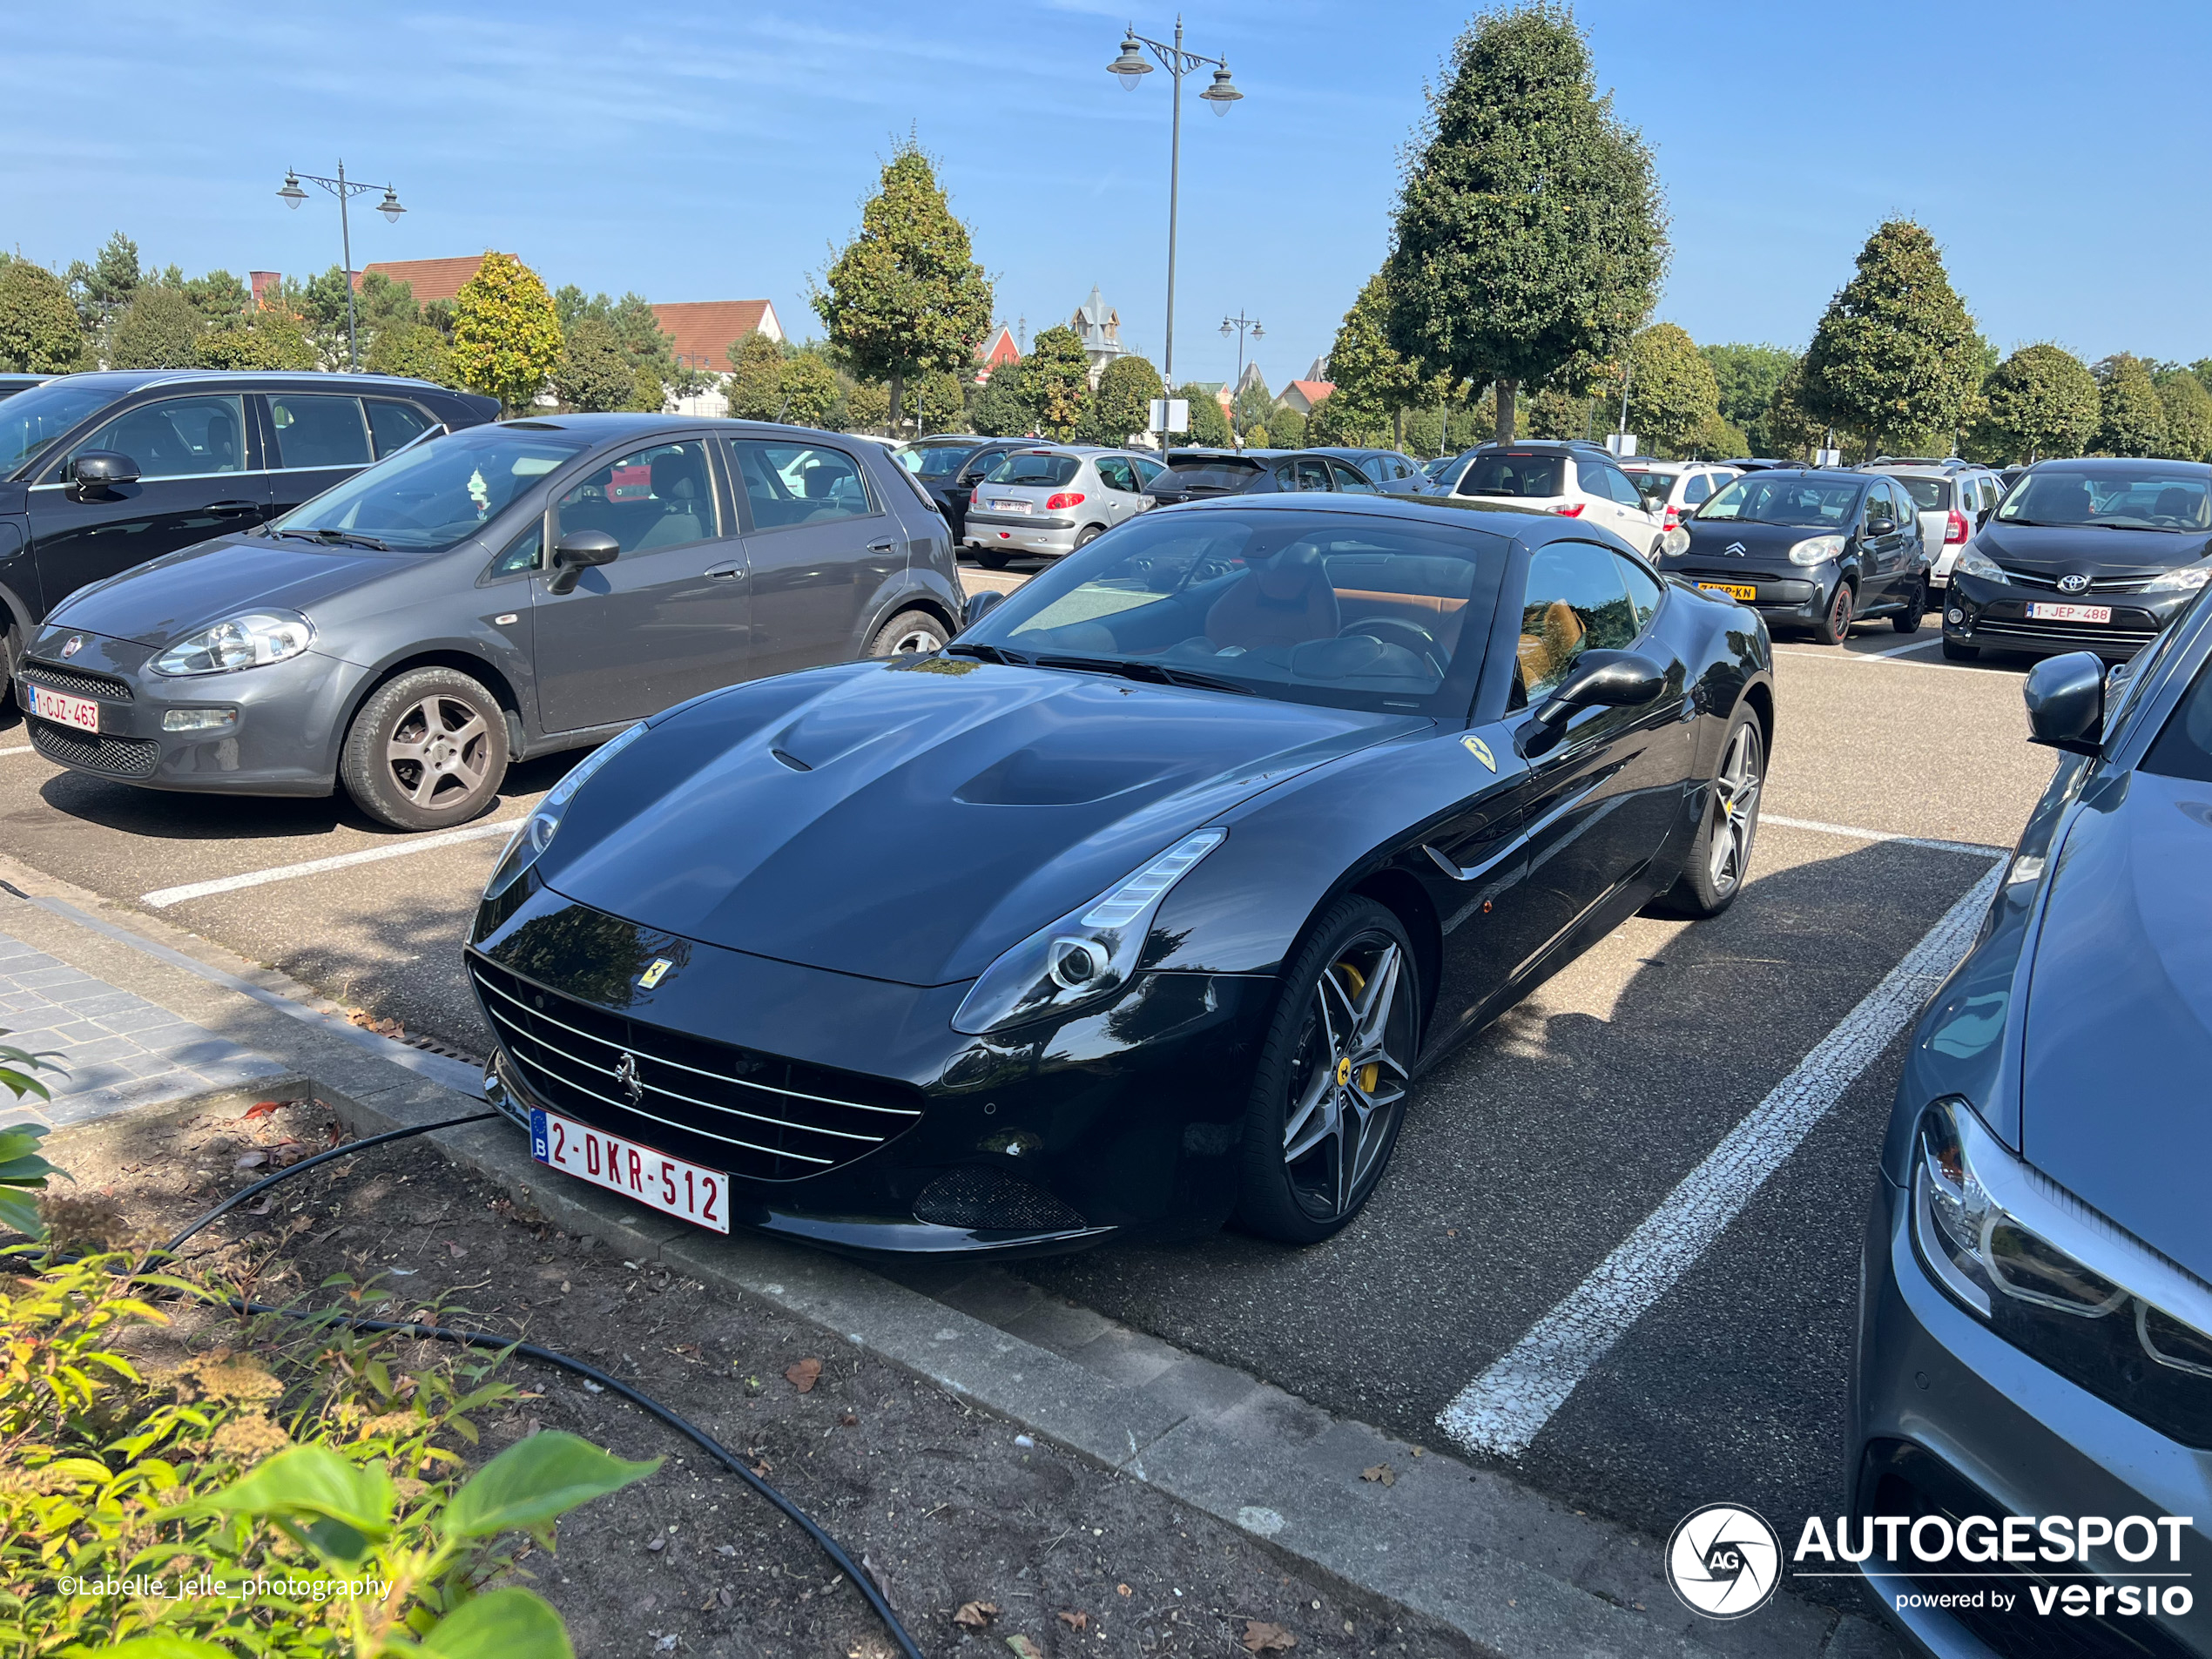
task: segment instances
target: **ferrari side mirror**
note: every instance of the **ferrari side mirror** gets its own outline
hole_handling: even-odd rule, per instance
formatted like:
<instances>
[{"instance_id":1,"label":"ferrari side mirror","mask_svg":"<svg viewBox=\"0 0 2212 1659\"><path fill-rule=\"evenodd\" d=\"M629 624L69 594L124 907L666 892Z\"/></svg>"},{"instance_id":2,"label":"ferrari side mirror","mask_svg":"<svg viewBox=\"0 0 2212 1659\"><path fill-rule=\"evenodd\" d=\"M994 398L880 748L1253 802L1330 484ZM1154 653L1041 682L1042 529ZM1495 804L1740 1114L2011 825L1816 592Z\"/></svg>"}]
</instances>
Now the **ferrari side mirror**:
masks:
<instances>
[{"instance_id":1,"label":"ferrari side mirror","mask_svg":"<svg viewBox=\"0 0 2212 1659\"><path fill-rule=\"evenodd\" d=\"M974 624L1007 597L1006 592L996 589L985 589L968 595L964 604L961 621L963 630Z\"/></svg>"}]
</instances>

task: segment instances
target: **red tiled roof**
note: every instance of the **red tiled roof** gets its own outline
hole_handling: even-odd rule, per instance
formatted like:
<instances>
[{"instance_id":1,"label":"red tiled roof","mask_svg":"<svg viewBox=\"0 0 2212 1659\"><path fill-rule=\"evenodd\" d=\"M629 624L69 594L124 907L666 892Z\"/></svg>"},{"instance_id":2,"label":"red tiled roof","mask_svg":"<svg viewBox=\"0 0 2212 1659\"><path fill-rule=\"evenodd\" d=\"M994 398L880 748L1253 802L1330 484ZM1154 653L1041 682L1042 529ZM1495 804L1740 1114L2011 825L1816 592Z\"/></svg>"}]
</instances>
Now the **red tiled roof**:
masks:
<instances>
[{"instance_id":1,"label":"red tiled roof","mask_svg":"<svg viewBox=\"0 0 2212 1659\"><path fill-rule=\"evenodd\" d=\"M1294 388L1311 405L1317 405L1332 394L1335 388L1333 382L1322 381L1298 380L1292 381L1284 389L1287 392Z\"/></svg>"},{"instance_id":2,"label":"red tiled roof","mask_svg":"<svg viewBox=\"0 0 2212 1659\"><path fill-rule=\"evenodd\" d=\"M726 355L732 347L757 328L780 341L783 334L770 301L763 300L658 303L651 307L663 331L674 338L673 352L681 361L721 374L732 368Z\"/></svg>"},{"instance_id":3,"label":"red tiled roof","mask_svg":"<svg viewBox=\"0 0 2212 1659\"><path fill-rule=\"evenodd\" d=\"M408 284L412 296L418 304L452 300L475 273L482 260L483 253L475 255L435 259L371 263L363 268L361 278L372 272L381 273L391 280Z\"/></svg>"}]
</instances>

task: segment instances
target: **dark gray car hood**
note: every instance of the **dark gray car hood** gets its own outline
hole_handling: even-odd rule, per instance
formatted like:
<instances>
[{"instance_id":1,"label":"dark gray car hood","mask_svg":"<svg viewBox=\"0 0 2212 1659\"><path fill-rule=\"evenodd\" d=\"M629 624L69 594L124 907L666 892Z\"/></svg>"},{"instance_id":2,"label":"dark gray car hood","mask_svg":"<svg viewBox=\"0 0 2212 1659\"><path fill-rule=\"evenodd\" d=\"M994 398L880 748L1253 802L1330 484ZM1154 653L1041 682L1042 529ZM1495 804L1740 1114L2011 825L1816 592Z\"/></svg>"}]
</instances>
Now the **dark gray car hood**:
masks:
<instances>
[{"instance_id":1,"label":"dark gray car hood","mask_svg":"<svg viewBox=\"0 0 2212 1659\"><path fill-rule=\"evenodd\" d=\"M2209 539L2202 533L2147 529L2004 524L1992 518L1976 535L1975 549L2010 568L2054 577L2074 571L2115 579L2153 576L2206 556Z\"/></svg>"},{"instance_id":2,"label":"dark gray car hood","mask_svg":"<svg viewBox=\"0 0 2212 1659\"><path fill-rule=\"evenodd\" d=\"M1797 543L1815 536L1845 533L1811 526L1796 526L1733 520L1705 522L1692 519L1684 526L1691 536L1689 548L1676 558L1696 559L1701 570L1743 564L1746 568L1803 571L1807 568L1791 565L1788 550ZM1729 550L1740 544L1741 554Z\"/></svg>"},{"instance_id":3,"label":"dark gray car hood","mask_svg":"<svg viewBox=\"0 0 2212 1659\"><path fill-rule=\"evenodd\" d=\"M47 621L159 649L233 616L258 608L287 610L311 615L315 604L421 563L421 554L386 554L350 547L316 548L301 543L226 536L179 550L74 593Z\"/></svg>"},{"instance_id":4,"label":"dark gray car hood","mask_svg":"<svg viewBox=\"0 0 2212 1659\"><path fill-rule=\"evenodd\" d=\"M2202 1278L2212 1278L2212 785L2136 772L2122 792L2077 814L2057 861L2034 960L2024 1031L2021 1150L2027 1159L2085 1202Z\"/></svg>"}]
</instances>

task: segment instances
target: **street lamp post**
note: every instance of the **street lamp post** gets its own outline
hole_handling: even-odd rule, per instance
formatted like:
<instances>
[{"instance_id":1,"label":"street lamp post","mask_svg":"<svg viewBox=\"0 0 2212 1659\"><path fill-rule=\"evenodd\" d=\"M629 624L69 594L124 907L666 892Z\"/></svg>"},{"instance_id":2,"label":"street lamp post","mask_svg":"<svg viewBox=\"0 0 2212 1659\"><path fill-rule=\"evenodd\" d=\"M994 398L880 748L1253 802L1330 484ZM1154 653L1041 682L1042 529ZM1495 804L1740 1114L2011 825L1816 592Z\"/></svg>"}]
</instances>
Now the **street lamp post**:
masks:
<instances>
[{"instance_id":1,"label":"street lamp post","mask_svg":"<svg viewBox=\"0 0 2212 1659\"><path fill-rule=\"evenodd\" d=\"M1237 397L1240 395L1246 335L1254 340L1264 338L1264 327L1258 320L1244 317L1241 311L1233 318L1224 316L1219 330L1224 337L1235 332L1238 339L1238 360L1237 380L1232 383L1231 408L1233 435L1238 450L1243 447L1243 434L1235 419Z\"/></svg>"},{"instance_id":2,"label":"street lamp post","mask_svg":"<svg viewBox=\"0 0 2212 1659\"><path fill-rule=\"evenodd\" d=\"M353 267L351 264L348 205L351 197L379 187L347 179L341 158L334 179L314 175L300 175L288 168L284 185L276 194L295 211L308 199L301 185L302 179L316 184L335 195L341 206L343 270L347 294L348 358L350 369L359 370ZM392 224L405 212L392 186L388 184L377 210Z\"/></svg>"},{"instance_id":3,"label":"street lamp post","mask_svg":"<svg viewBox=\"0 0 2212 1659\"><path fill-rule=\"evenodd\" d=\"M1224 60L1185 51L1183 21L1178 14L1172 44L1137 35L1132 24L1126 33L1119 57L1107 67L1132 92L1153 67L1143 57L1148 48L1170 76L1173 83L1165 340L1162 373L1171 395L1174 384L1172 370L1177 207L1178 204L1181 83L1184 76L1209 64L1214 71L1211 84L1199 95L1220 117L1244 96L1235 87Z\"/></svg>"}]
</instances>

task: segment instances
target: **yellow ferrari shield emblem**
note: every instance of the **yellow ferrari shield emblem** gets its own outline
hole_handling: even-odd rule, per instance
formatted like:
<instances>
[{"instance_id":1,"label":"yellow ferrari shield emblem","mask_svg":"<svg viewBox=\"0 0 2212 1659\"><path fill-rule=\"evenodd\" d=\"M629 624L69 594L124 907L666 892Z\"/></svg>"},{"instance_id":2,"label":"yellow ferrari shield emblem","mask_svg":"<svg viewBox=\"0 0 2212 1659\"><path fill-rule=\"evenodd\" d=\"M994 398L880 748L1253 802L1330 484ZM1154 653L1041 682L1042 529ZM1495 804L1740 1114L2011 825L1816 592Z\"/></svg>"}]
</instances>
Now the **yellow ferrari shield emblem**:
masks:
<instances>
[{"instance_id":1,"label":"yellow ferrari shield emblem","mask_svg":"<svg viewBox=\"0 0 2212 1659\"><path fill-rule=\"evenodd\" d=\"M1497 769L1495 760L1492 752L1485 741L1479 737L1471 735L1461 738L1461 741L1464 747L1494 773Z\"/></svg>"},{"instance_id":2,"label":"yellow ferrari shield emblem","mask_svg":"<svg viewBox=\"0 0 2212 1659\"><path fill-rule=\"evenodd\" d=\"M671 959L660 958L654 961L639 978L638 984L642 988L650 989L656 988L672 966Z\"/></svg>"}]
</instances>

